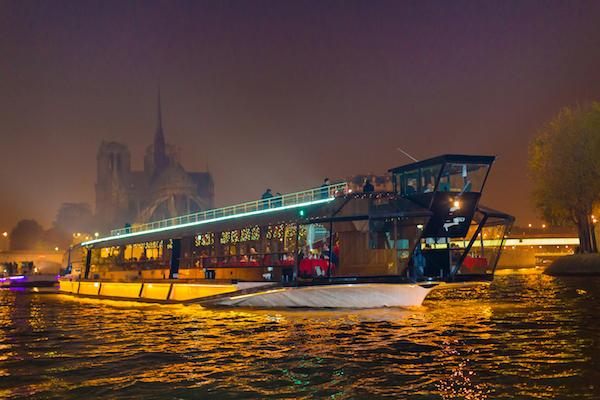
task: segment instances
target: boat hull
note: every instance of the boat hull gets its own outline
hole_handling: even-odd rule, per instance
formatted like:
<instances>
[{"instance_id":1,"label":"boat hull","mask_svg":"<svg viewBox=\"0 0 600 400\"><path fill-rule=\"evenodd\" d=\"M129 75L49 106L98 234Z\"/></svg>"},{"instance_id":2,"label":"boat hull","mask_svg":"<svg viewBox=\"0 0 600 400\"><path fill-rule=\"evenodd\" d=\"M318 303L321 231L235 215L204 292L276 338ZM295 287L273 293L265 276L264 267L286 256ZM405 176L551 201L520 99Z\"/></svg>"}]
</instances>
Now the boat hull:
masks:
<instances>
[{"instance_id":1,"label":"boat hull","mask_svg":"<svg viewBox=\"0 0 600 400\"><path fill-rule=\"evenodd\" d=\"M213 304L224 306L253 307L263 308L284 307L331 308L367 308L390 307L403 307L420 306L431 289L419 285L409 284L344 284L342 285L326 285L320 286L275 288L255 293L236 296L229 296L213 302Z\"/></svg>"},{"instance_id":2,"label":"boat hull","mask_svg":"<svg viewBox=\"0 0 600 400\"><path fill-rule=\"evenodd\" d=\"M64 293L90 297L132 301L195 304L210 306L255 307L262 308L285 307L324 308L363 308L420 306L433 285L423 285L403 283L365 283L289 286L285 286L281 283L245 282L234 284L210 285L202 283L153 282L70 281L61 279L60 291Z\"/></svg>"}]
</instances>

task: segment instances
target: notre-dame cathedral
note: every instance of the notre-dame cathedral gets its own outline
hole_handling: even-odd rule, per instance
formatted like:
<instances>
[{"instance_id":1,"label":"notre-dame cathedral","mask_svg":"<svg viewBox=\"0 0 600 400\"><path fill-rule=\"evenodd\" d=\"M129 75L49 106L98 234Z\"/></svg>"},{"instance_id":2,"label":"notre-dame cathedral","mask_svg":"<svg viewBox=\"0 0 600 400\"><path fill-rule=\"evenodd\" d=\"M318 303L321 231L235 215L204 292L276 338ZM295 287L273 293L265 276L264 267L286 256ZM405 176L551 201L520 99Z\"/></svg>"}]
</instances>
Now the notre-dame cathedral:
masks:
<instances>
[{"instance_id":1,"label":"notre-dame cathedral","mask_svg":"<svg viewBox=\"0 0 600 400\"><path fill-rule=\"evenodd\" d=\"M214 207L214 184L211 176L208 172L186 172L180 163L180 150L165 143L162 127L160 96L159 91L158 100L158 123L153 145L148 145L144 158L144 171L131 171L131 156L126 144L114 142L102 142L97 156L96 211L99 217L107 221L113 229L122 227L126 224L145 223L203 211Z\"/></svg>"}]
</instances>

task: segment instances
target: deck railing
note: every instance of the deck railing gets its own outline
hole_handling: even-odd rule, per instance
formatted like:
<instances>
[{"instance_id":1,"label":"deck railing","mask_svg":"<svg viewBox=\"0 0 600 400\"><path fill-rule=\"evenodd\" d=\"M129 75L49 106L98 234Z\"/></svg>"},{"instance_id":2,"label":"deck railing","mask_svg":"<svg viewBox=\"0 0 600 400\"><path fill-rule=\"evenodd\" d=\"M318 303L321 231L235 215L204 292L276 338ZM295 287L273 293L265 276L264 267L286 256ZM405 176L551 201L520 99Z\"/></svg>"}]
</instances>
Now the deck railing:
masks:
<instances>
[{"instance_id":1,"label":"deck railing","mask_svg":"<svg viewBox=\"0 0 600 400\"><path fill-rule=\"evenodd\" d=\"M132 226L111 231L111 236L126 234L186 224L235 215L242 215L247 213L270 209L281 208L292 205L300 204L334 197L338 195L343 194L346 187L346 182L323 187L321 187L309 190L250 202L206 211L184 216Z\"/></svg>"}]
</instances>

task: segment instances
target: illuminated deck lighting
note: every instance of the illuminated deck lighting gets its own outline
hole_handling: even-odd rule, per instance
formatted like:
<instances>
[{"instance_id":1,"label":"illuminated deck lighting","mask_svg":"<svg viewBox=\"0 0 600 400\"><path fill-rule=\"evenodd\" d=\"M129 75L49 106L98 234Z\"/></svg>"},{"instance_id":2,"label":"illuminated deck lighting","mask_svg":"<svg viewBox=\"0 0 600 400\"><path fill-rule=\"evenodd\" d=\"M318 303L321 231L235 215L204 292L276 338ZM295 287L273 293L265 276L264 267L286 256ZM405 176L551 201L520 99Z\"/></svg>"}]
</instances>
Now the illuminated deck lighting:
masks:
<instances>
[{"instance_id":1,"label":"illuminated deck lighting","mask_svg":"<svg viewBox=\"0 0 600 400\"><path fill-rule=\"evenodd\" d=\"M86 246L109 241L126 238L130 238L145 235L173 230L201 225L216 222L241 218L249 216L258 215L276 212L283 210L298 208L319 204L326 203L333 201L336 197L328 197L324 199L314 200L301 203L286 205L260 210L251 211L207 219L200 221L191 222L164 227L123 234L118 234L115 236L111 236L82 242L82 246Z\"/></svg>"}]
</instances>

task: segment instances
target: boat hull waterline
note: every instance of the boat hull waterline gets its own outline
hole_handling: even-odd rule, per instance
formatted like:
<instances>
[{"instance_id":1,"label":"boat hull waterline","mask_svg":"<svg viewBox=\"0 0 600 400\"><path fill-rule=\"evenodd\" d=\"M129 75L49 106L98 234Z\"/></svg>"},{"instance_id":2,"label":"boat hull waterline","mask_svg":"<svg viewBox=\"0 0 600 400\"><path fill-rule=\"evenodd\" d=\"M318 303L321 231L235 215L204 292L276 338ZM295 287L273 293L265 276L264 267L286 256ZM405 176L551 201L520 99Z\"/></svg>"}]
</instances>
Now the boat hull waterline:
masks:
<instances>
[{"instance_id":1,"label":"boat hull waterline","mask_svg":"<svg viewBox=\"0 0 600 400\"><path fill-rule=\"evenodd\" d=\"M436 284L423 286L418 284L347 284L319 285L300 287L284 287L276 283L265 284L261 282L246 282L238 284L224 285L166 283L84 282L61 281L60 288L61 293L93 297L109 298L117 300L191 304L223 306L270 308L274 307L339 308L419 307L427 295Z\"/></svg>"},{"instance_id":2,"label":"boat hull waterline","mask_svg":"<svg viewBox=\"0 0 600 400\"><path fill-rule=\"evenodd\" d=\"M420 306L431 289L418 285L396 284L348 284L342 285L313 286L300 288L279 288L253 294L228 297L216 302L216 305L266 308L275 307L341 308L367 308L390 307L403 307Z\"/></svg>"}]
</instances>

